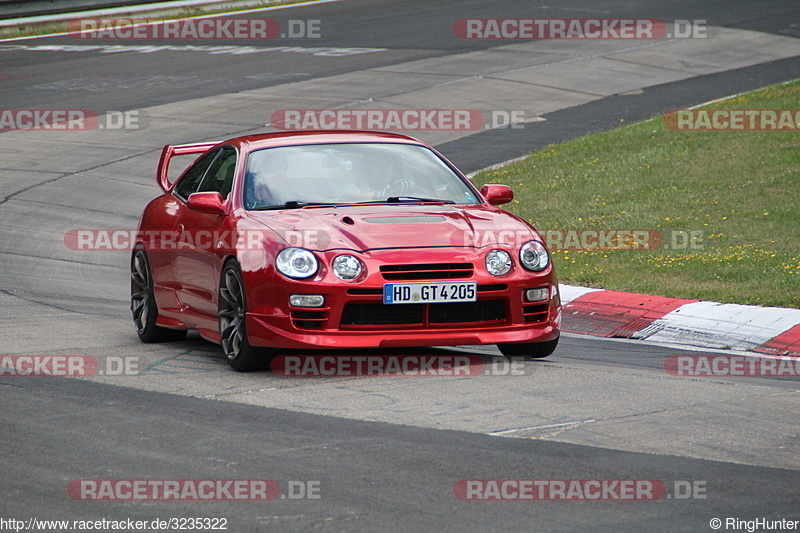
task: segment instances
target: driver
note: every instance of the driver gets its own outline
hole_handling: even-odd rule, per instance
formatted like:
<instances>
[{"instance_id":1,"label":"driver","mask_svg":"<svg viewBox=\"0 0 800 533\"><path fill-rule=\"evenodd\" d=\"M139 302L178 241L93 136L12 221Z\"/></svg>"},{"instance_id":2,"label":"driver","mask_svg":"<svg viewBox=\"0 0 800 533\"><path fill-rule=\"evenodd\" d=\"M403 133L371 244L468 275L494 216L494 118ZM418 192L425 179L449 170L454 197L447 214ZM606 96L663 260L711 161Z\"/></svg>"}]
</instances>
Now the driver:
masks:
<instances>
[{"instance_id":1,"label":"driver","mask_svg":"<svg viewBox=\"0 0 800 533\"><path fill-rule=\"evenodd\" d=\"M414 183L407 179L403 179L401 175L399 166L397 166L391 156L373 152L370 152L363 155L363 166L366 177L367 189L371 192L373 200L383 200L393 196L404 196L409 194L414 188Z\"/></svg>"}]
</instances>

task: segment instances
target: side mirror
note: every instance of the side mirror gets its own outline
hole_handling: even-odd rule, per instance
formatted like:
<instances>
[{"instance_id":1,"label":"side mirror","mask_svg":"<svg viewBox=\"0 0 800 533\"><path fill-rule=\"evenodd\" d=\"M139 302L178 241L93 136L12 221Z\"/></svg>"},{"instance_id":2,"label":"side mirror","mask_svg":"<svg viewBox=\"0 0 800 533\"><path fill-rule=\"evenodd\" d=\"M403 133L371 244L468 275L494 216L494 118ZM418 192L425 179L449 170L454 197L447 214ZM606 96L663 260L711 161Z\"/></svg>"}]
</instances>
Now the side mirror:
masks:
<instances>
[{"instance_id":1,"label":"side mirror","mask_svg":"<svg viewBox=\"0 0 800 533\"><path fill-rule=\"evenodd\" d=\"M499 205L508 203L512 201L514 197L514 195L510 186L498 184L486 184L480 190L481 194L490 205Z\"/></svg>"},{"instance_id":2,"label":"side mirror","mask_svg":"<svg viewBox=\"0 0 800 533\"><path fill-rule=\"evenodd\" d=\"M200 192L191 194L188 199L187 205L190 210L209 214L224 215L226 214L223 204L224 202L220 193L215 191L210 192Z\"/></svg>"}]
</instances>

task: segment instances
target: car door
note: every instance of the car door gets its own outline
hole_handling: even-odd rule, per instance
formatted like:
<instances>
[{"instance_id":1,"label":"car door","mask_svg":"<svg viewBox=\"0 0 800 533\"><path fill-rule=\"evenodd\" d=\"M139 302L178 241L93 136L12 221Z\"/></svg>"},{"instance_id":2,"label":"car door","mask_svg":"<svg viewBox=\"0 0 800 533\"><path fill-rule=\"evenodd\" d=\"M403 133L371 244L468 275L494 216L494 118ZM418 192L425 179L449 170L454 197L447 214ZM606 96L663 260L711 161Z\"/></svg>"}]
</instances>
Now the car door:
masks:
<instances>
[{"instance_id":1,"label":"car door","mask_svg":"<svg viewBox=\"0 0 800 533\"><path fill-rule=\"evenodd\" d=\"M165 196L158 213L158 231L156 237L150 236L152 244L148 252L148 257L156 284L156 296L161 309L167 309L171 312L180 312L179 303L176 299L179 287L176 283L174 261L176 242L176 230L180 214L185 208L185 202L189 195L197 190L208 168L217 155L218 149L201 156L181 174L171 192Z\"/></svg>"},{"instance_id":2,"label":"car door","mask_svg":"<svg viewBox=\"0 0 800 533\"><path fill-rule=\"evenodd\" d=\"M179 302L189 312L215 317L217 313L216 293L221 269L220 248L230 248L231 242L230 233L227 229L229 221L227 216L191 211L186 204L190 195L196 192L219 192L225 201L231 191L237 163L237 152L233 147L226 146L216 149L211 160L196 183L175 192L182 201L176 219L175 233L176 241L172 260Z\"/></svg>"}]
</instances>

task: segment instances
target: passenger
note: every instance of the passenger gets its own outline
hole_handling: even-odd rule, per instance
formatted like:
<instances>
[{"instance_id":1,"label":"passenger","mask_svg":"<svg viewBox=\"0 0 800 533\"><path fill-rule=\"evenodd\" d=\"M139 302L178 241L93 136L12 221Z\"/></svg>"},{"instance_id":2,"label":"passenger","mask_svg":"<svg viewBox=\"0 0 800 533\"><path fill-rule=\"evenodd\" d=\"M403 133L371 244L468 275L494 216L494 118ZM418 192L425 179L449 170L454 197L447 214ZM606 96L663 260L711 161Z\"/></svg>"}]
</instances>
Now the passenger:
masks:
<instances>
[{"instance_id":1,"label":"passenger","mask_svg":"<svg viewBox=\"0 0 800 533\"><path fill-rule=\"evenodd\" d=\"M248 172L248 181L252 195L248 203L251 209L255 208L282 204L279 192L286 178L288 169L288 160L286 154L279 153L266 154L257 165Z\"/></svg>"}]
</instances>

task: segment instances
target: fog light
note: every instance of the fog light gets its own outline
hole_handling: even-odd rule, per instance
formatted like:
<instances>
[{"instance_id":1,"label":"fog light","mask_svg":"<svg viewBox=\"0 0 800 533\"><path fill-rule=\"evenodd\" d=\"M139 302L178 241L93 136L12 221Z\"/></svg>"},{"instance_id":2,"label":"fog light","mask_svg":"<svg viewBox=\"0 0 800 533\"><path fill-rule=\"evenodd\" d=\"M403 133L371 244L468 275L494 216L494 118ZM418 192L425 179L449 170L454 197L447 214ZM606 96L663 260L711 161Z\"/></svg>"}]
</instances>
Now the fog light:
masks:
<instances>
[{"instance_id":1,"label":"fog light","mask_svg":"<svg viewBox=\"0 0 800 533\"><path fill-rule=\"evenodd\" d=\"M304 294L291 294L289 300L290 305L294 307L307 307L316 308L324 306L324 295Z\"/></svg>"},{"instance_id":2,"label":"fog light","mask_svg":"<svg viewBox=\"0 0 800 533\"><path fill-rule=\"evenodd\" d=\"M548 287L541 287L533 289L526 289L525 294L526 301L531 302L535 302L545 300L549 297L549 291Z\"/></svg>"}]
</instances>

